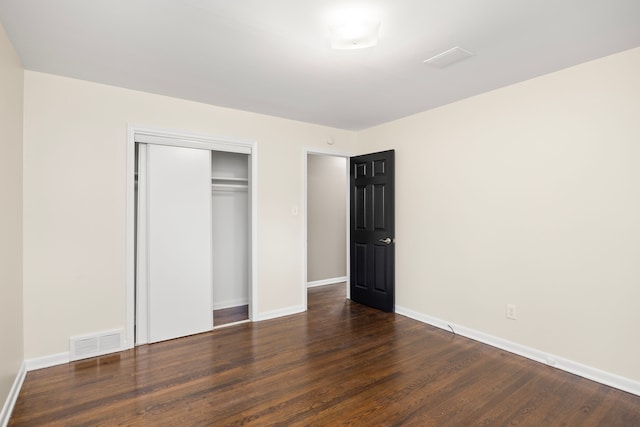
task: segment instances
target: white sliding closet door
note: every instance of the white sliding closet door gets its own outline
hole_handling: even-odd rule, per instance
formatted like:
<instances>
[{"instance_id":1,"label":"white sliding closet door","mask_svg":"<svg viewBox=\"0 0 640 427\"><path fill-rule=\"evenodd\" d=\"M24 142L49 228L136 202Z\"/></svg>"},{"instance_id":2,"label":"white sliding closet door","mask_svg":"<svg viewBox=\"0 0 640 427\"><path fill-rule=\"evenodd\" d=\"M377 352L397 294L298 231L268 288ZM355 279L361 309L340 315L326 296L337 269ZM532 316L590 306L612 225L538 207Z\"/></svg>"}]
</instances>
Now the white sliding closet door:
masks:
<instances>
[{"instance_id":1,"label":"white sliding closet door","mask_svg":"<svg viewBox=\"0 0 640 427\"><path fill-rule=\"evenodd\" d=\"M211 151L207 150L170 146L149 144L147 150L148 249L148 342L155 342L211 330L213 326L212 305Z\"/></svg>"}]
</instances>

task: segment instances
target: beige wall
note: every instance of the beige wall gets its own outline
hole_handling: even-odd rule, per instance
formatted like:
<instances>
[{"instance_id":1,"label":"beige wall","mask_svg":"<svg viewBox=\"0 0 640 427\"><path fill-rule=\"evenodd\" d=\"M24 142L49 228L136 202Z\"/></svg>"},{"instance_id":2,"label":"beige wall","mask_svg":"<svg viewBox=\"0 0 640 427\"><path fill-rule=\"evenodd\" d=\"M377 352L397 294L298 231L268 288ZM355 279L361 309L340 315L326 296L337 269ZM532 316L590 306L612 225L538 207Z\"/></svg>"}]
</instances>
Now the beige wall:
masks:
<instances>
[{"instance_id":1,"label":"beige wall","mask_svg":"<svg viewBox=\"0 0 640 427\"><path fill-rule=\"evenodd\" d=\"M292 215L292 206L301 207L303 175L302 155L304 146L322 146L327 137L334 137L338 148L347 151L355 150L355 133L103 85L27 71L25 75L24 180L24 239L25 357L30 358L68 351L69 336L125 326L125 196L126 140L128 123L214 135L223 135L256 140L258 145L258 240L258 308L260 313L302 306L303 263L301 245L303 232L301 217Z\"/></svg>"},{"instance_id":2,"label":"beige wall","mask_svg":"<svg viewBox=\"0 0 640 427\"><path fill-rule=\"evenodd\" d=\"M640 269L637 261L640 257L640 143L640 49L635 49L445 106L358 133L358 152L396 149L397 305L635 380L640 380L640 347L633 328L640 323ZM301 155L304 146L321 147L328 136L334 136L338 151L355 151L355 133L33 72L25 72L24 183L24 348L27 359L67 351L69 336L125 326L125 156L127 123L255 139L259 149L259 307L260 313L302 305L302 220L291 214L292 205L300 207L303 181ZM8 187L8 200L19 201L19 117L12 107L20 103L19 65L12 51L0 44L1 71L0 88L10 90L12 98L1 98L2 114L2 172L18 183ZM21 355L19 335L12 326L19 323L19 270L5 279L4 264L2 280L18 281L16 286L1 290L0 316L8 316L12 330L2 334L15 342L16 354L0 363L13 376ZM21 216L3 209L1 215L10 215L7 232L20 245L14 234ZM517 304L518 321L504 319L505 303ZM20 257L12 252L1 260L15 266ZM5 305L5 292L12 302Z\"/></svg>"},{"instance_id":3,"label":"beige wall","mask_svg":"<svg viewBox=\"0 0 640 427\"><path fill-rule=\"evenodd\" d=\"M346 276L346 201L347 169L345 158L322 155L308 154L307 159L307 282L338 278Z\"/></svg>"},{"instance_id":4,"label":"beige wall","mask_svg":"<svg viewBox=\"0 0 640 427\"><path fill-rule=\"evenodd\" d=\"M23 106L23 71L21 63L3 29L0 25L0 341L0 408L5 400L22 364L23 358L22 268L22 128Z\"/></svg>"},{"instance_id":5,"label":"beige wall","mask_svg":"<svg viewBox=\"0 0 640 427\"><path fill-rule=\"evenodd\" d=\"M363 131L358 136L360 152L396 148L397 305L635 380L640 380L640 342L636 337L640 318L640 81L640 49L634 49ZM505 319L506 303L517 304L518 320Z\"/></svg>"}]
</instances>

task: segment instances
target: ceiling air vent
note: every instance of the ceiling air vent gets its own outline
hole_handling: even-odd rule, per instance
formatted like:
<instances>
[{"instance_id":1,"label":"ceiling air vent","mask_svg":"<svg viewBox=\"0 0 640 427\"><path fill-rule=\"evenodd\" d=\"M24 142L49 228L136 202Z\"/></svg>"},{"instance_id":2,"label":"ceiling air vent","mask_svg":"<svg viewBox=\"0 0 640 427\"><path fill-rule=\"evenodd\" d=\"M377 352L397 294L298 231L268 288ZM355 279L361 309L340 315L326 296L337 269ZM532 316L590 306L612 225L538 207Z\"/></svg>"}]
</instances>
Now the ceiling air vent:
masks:
<instances>
[{"instance_id":1,"label":"ceiling air vent","mask_svg":"<svg viewBox=\"0 0 640 427\"><path fill-rule=\"evenodd\" d=\"M443 68L470 57L473 56L473 53L457 46L433 56L425 60L424 59L424 63L432 66L438 68Z\"/></svg>"}]
</instances>

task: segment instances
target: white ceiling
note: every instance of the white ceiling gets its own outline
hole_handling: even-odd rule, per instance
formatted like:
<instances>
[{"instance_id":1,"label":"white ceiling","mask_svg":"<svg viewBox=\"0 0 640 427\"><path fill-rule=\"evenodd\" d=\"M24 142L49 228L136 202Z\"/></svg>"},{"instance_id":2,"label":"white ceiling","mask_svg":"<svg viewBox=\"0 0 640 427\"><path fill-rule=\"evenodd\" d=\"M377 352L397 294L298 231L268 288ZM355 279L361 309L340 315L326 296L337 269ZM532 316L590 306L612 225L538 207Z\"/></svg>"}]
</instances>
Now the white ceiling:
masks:
<instances>
[{"instance_id":1,"label":"white ceiling","mask_svg":"<svg viewBox=\"0 0 640 427\"><path fill-rule=\"evenodd\" d=\"M352 130L362 129L640 45L640 0L371 0L367 1L301 0L0 0L0 19L27 69L45 72L218 105ZM339 7L355 5L369 9L369 13L381 20L379 44L375 48L339 51L330 49L329 25ZM423 60L457 45L474 53L473 57L440 70L425 64Z\"/></svg>"}]
</instances>

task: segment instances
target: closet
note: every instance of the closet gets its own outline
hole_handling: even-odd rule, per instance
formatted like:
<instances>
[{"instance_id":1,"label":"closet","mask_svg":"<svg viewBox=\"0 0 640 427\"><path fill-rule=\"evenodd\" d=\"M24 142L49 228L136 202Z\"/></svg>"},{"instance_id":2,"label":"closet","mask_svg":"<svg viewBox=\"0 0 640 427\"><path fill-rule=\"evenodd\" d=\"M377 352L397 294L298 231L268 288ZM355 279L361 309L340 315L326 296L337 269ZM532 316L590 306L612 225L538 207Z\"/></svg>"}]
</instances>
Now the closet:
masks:
<instances>
[{"instance_id":1,"label":"closet","mask_svg":"<svg viewBox=\"0 0 640 427\"><path fill-rule=\"evenodd\" d=\"M248 154L213 151L212 156L212 176L211 180L212 206L212 222L213 298L214 326L234 321L244 320L248 319L249 277L248 255L249 251L248 216L249 209L248 198Z\"/></svg>"},{"instance_id":2,"label":"closet","mask_svg":"<svg viewBox=\"0 0 640 427\"><path fill-rule=\"evenodd\" d=\"M250 229L250 172L251 150L245 147L209 144L141 135L136 135L135 235L135 341L137 345L170 339L207 331L218 325L249 319L251 234Z\"/></svg>"}]
</instances>

